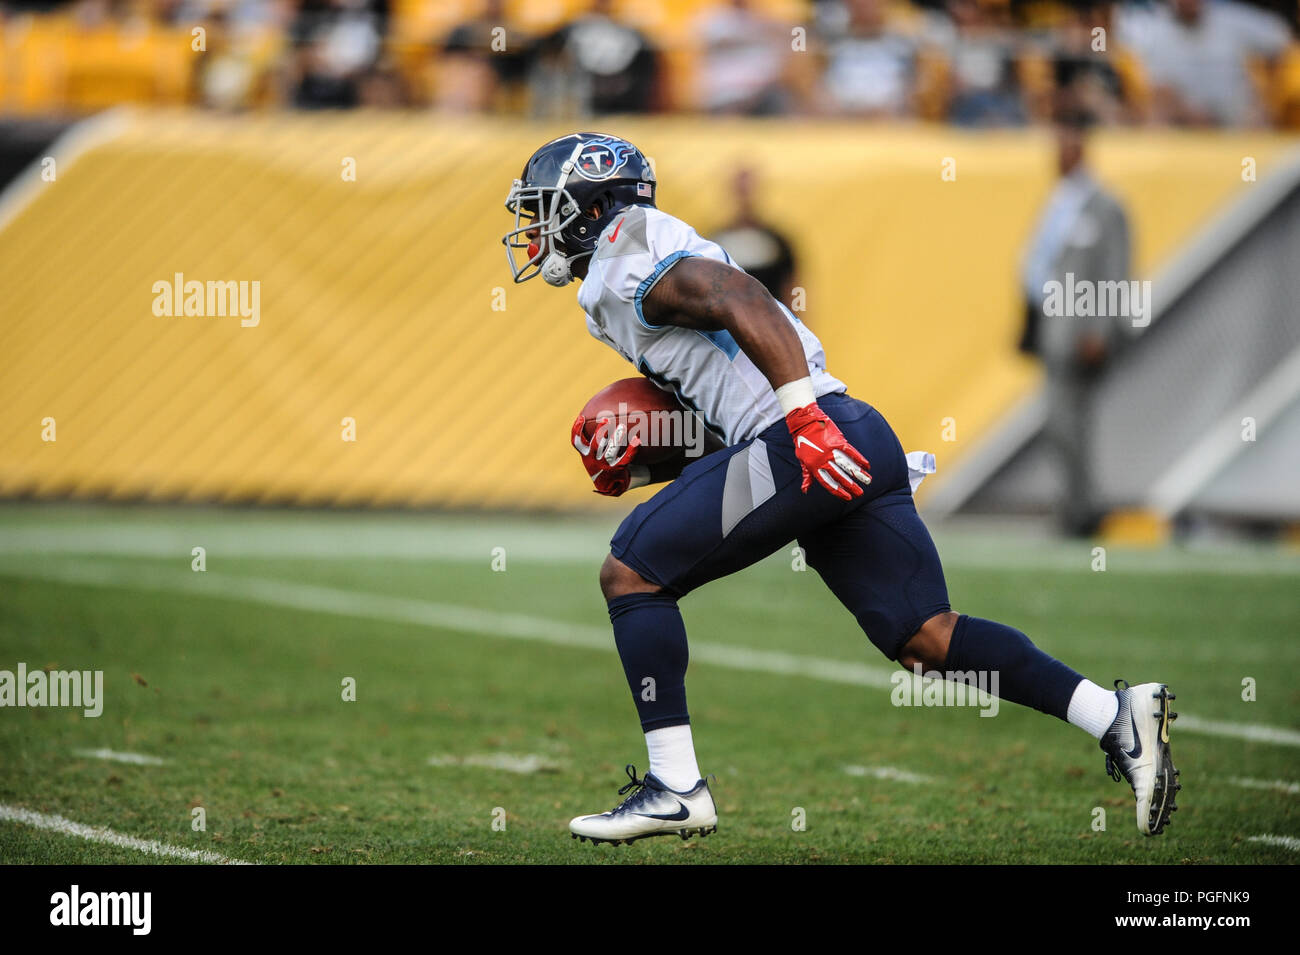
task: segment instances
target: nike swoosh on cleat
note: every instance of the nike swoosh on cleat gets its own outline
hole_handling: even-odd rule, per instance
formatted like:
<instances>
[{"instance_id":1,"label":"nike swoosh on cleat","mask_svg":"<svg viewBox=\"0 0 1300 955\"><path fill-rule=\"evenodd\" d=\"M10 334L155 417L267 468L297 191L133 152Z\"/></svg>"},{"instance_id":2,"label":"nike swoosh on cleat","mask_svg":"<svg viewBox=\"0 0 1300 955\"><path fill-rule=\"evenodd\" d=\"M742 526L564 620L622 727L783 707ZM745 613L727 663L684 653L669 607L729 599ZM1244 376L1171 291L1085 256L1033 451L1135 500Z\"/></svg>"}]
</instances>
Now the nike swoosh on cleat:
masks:
<instances>
[{"instance_id":1,"label":"nike swoosh on cleat","mask_svg":"<svg viewBox=\"0 0 1300 955\"><path fill-rule=\"evenodd\" d=\"M1131 730L1134 740L1134 748L1125 752L1130 759L1138 759L1142 753L1142 746L1136 726L1136 722L1130 709L1130 724Z\"/></svg>"},{"instance_id":2,"label":"nike swoosh on cleat","mask_svg":"<svg viewBox=\"0 0 1300 955\"><path fill-rule=\"evenodd\" d=\"M675 821L684 820L689 817L690 811L684 804L679 801L679 809L676 813L666 814L633 813L647 818L669 821Z\"/></svg>"}]
</instances>

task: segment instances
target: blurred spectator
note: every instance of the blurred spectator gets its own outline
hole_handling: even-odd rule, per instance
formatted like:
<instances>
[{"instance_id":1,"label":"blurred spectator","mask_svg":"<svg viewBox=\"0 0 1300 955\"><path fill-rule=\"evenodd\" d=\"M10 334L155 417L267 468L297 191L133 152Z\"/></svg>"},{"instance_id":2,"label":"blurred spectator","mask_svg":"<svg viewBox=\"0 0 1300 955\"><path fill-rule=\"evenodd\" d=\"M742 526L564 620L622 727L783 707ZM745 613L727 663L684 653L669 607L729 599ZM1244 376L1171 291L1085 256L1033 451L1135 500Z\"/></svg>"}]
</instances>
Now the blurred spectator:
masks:
<instances>
[{"instance_id":1,"label":"blurred spectator","mask_svg":"<svg viewBox=\"0 0 1300 955\"><path fill-rule=\"evenodd\" d=\"M657 57L648 39L635 28L616 19L612 12L612 0L593 0L591 11L539 41L531 82L534 111L545 115L596 114L619 112L645 112L653 109L657 77Z\"/></svg>"},{"instance_id":2,"label":"blurred spectator","mask_svg":"<svg viewBox=\"0 0 1300 955\"><path fill-rule=\"evenodd\" d=\"M242 108L250 104L254 96L254 86L259 77L253 50L239 43L233 34L226 11L216 8L203 23L206 51L198 58L195 70L196 95L200 104L211 108L230 110Z\"/></svg>"},{"instance_id":3,"label":"blurred spectator","mask_svg":"<svg viewBox=\"0 0 1300 955\"><path fill-rule=\"evenodd\" d=\"M1128 89L1121 69L1128 52L1117 47L1112 28L1112 4L1107 0L1084 0L1067 12L1056 36L1056 50L1053 65L1053 85L1056 92L1067 96L1089 114L1105 125L1137 120L1141 114L1134 94ZM1097 30L1101 30L1099 48Z\"/></svg>"},{"instance_id":4,"label":"blurred spectator","mask_svg":"<svg viewBox=\"0 0 1300 955\"><path fill-rule=\"evenodd\" d=\"M1047 378L1048 412L1046 435L1057 454L1063 480L1058 515L1062 531L1078 537L1092 533L1101 521L1091 472L1090 421L1095 383L1119 342L1121 315L1094 318L1056 313L1048 307L1048 283L1071 289L1090 283L1131 280L1129 221L1122 205L1095 180L1085 163L1086 116L1068 105L1058 112L1054 129L1059 180L1040 215L1024 256L1021 279L1025 298L1025 324L1019 349L1042 359Z\"/></svg>"},{"instance_id":5,"label":"blurred spectator","mask_svg":"<svg viewBox=\"0 0 1300 955\"><path fill-rule=\"evenodd\" d=\"M73 20L77 28L88 31L107 27L113 23L122 31L138 30L147 23L147 18L138 4L134 4L127 0L78 0L72 7Z\"/></svg>"},{"instance_id":6,"label":"blurred spectator","mask_svg":"<svg viewBox=\"0 0 1300 955\"><path fill-rule=\"evenodd\" d=\"M710 237L725 249L735 262L764 286L774 298L792 309L796 267L793 248L784 235L773 226L763 221L757 212L755 198L757 174L753 168L741 167L736 172L732 181L732 194L736 209L732 221Z\"/></svg>"},{"instance_id":7,"label":"blurred spectator","mask_svg":"<svg viewBox=\"0 0 1300 955\"><path fill-rule=\"evenodd\" d=\"M821 95L818 104L821 110L859 116L899 116L914 113L913 94L914 90L916 51L911 39L887 25L884 0L847 0L845 7L847 20L841 30L831 26L825 41L827 50L822 72Z\"/></svg>"},{"instance_id":8,"label":"blurred spectator","mask_svg":"<svg viewBox=\"0 0 1300 955\"><path fill-rule=\"evenodd\" d=\"M974 0L947 0L948 21L934 32L934 39L946 53L950 71L950 90L947 119L956 124L966 126L1020 125L1026 122L1027 116L1016 72L1017 37L1010 27L1007 7Z\"/></svg>"},{"instance_id":9,"label":"blurred spectator","mask_svg":"<svg viewBox=\"0 0 1300 955\"><path fill-rule=\"evenodd\" d=\"M382 34L386 21L386 6L371 5L364 0L303 0L291 30L296 42L292 100L294 105L302 109L349 108L361 104L361 80L375 65L380 55Z\"/></svg>"},{"instance_id":10,"label":"blurred spectator","mask_svg":"<svg viewBox=\"0 0 1300 955\"><path fill-rule=\"evenodd\" d=\"M158 0L154 4L155 14L159 21L170 25L186 27L218 16L229 30L238 33L255 28L272 26L281 30L293 17L292 4L287 0Z\"/></svg>"},{"instance_id":11,"label":"blurred spectator","mask_svg":"<svg viewBox=\"0 0 1300 955\"><path fill-rule=\"evenodd\" d=\"M359 105L366 108L383 109L395 109L413 105L411 92L396 62L389 55L381 55L359 78L358 83Z\"/></svg>"},{"instance_id":12,"label":"blurred spectator","mask_svg":"<svg viewBox=\"0 0 1300 955\"><path fill-rule=\"evenodd\" d=\"M1265 122L1268 114L1249 73L1252 59L1262 61L1269 73L1289 43L1289 32L1283 19L1262 10L1226 0L1172 0L1151 12L1135 8L1126 12L1121 24L1124 37L1139 49L1153 86L1156 119L1180 125L1255 125Z\"/></svg>"},{"instance_id":13,"label":"blurred spectator","mask_svg":"<svg viewBox=\"0 0 1300 955\"><path fill-rule=\"evenodd\" d=\"M713 8L702 16L696 28L704 49L698 75L696 100L701 108L710 112L767 115L783 112L789 106L783 83L785 64L790 51L789 34L781 24L753 11L750 0L732 0L727 6Z\"/></svg>"},{"instance_id":14,"label":"blurred spectator","mask_svg":"<svg viewBox=\"0 0 1300 955\"><path fill-rule=\"evenodd\" d=\"M437 61L437 79L435 85L435 105L445 110L457 112L483 111L495 105L505 91L521 86L526 77L531 40L507 24L503 0L485 0L480 15L456 26L448 35Z\"/></svg>"},{"instance_id":15,"label":"blurred spectator","mask_svg":"<svg viewBox=\"0 0 1300 955\"><path fill-rule=\"evenodd\" d=\"M214 109L237 110L270 100L274 94L275 53L278 41L293 13L286 2L260 0L175 0L157 5L157 11L172 25L189 32L196 23L204 28L204 51L195 59L193 95L199 104Z\"/></svg>"}]
</instances>

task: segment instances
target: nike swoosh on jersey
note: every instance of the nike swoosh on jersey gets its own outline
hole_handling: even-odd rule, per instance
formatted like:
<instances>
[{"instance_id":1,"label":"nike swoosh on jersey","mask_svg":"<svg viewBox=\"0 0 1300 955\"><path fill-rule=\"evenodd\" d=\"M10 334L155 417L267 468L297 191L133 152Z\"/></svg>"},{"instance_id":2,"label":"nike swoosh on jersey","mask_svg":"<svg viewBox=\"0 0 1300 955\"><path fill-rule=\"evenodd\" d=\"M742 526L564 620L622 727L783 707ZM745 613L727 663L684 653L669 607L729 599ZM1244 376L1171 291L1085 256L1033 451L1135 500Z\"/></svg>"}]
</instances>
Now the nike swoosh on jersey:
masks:
<instances>
[{"instance_id":1,"label":"nike swoosh on jersey","mask_svg":"<svg viewBox=\"0 0 1300 955\"><path fill-rule=\"evenodd\" d=\"M624 219L620 218L616 225L615 229L610 234L608 237L609 242L613 243L616 239L623 223Z\"/></svg>"}]
</instances>

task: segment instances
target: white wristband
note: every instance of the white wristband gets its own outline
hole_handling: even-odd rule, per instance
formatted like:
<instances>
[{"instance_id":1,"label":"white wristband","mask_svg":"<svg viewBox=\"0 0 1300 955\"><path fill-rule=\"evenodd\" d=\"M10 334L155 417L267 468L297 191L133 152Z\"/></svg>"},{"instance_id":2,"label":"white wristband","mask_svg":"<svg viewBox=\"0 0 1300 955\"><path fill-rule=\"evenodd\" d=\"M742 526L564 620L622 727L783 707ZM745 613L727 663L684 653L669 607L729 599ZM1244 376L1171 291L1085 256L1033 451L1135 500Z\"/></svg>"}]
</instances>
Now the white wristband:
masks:
<instances>
[{"instance_id":1,"label":"white wristband","mask_svg":"<svg viewBox=\"0 0 1300 955\"><path fill-rule=\"evenodd\" d=\"M792 411L817 402L811 376L798 380L789 382L777 388L775 392L782 409L784 415L788 415Z\"/></svg>"},{"instance_id":2,"label":"white wristband","mask_svg":"<svg viewBox=\"0 0 1300 955\"><path fill-rule=\"evenodd\" d=\"M629 489L637 488L649 485L651 477L649 467L641 464L633 464L629 466L630 478Z\"/></svg>"}]
</instances>

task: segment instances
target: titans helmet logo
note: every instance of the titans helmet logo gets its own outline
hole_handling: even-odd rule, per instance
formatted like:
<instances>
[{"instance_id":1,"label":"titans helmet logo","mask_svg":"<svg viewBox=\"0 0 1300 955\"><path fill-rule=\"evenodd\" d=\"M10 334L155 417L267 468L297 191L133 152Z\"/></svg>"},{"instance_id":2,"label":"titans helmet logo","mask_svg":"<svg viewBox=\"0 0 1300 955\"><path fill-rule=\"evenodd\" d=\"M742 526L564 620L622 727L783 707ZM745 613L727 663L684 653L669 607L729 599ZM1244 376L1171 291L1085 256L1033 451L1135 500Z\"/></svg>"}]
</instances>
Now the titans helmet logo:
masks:
<instances>
[{"instance_id":1,"label":"titans helmet logo","mask_svg":"<svg viewBox=\"0 0 1300 955\"><path fill-rule=\"evenodd\" d=\"M624 141L610 137L590 141L584 145L577 157L575 165L578 172L588 180L602 180L610 178L626 163L632 151L631 145Z\"/></svg>"}]
</instances>

